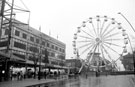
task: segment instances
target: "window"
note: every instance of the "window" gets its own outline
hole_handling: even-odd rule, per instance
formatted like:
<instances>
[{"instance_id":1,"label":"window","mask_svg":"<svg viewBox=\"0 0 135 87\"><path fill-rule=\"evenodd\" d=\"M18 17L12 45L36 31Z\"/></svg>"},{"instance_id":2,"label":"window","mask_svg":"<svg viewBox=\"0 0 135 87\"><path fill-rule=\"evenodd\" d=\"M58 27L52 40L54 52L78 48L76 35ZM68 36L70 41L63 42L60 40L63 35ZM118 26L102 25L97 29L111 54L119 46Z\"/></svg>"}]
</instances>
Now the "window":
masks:
<instances>
[{"instance_id":1,"label":"window","mask_svg":"<svg viewBox=\"0 0 135 87\"><path fill-rule=\"evenodd\" d=\"M23 32L22 37L25 39L27 39L27 35L24 33Z\"/></svg>"},{"instance_id":2,"label":"window","mask_svg":"<svg viewBox=\"0 0 135 87\"><path fill-rule=\"evenodd\" d=\"M45 50L42 50L42 54L46 55L45 54Z\"/></svg>"},{"instance_id":3,"label":"window","mask_svg":"<svg viewBox=\"0 0 135 87\"><path fill-rule=\"evenodd\" d=\"M51 44L47 43L47 47L51 46L49 45Z\"/></svg>"},{"instance_id":4,"label":"window","mask_svg":"<svg viewBox=\"0 0 135 87\"><path fill-rule=\"evenodd\" d=\"M53 57L56 55L52 52L51 55Z\"/></svg>"},{"instance_id":5,"label":"window","mask_svg":"<svg viewBox=\"0 0 135 87\"><path fill-rule=\"evenodd\" d=\"M21 48L19 49L24 49L25 50L26 49L26 45L15 41L14 43L14 47Z\"/></svg>"},{"instance_id":6,"label":"window","mask_svg":"<svg viewBox=\"0 0 135 87\"><path fill-rule=\"evenodd\" d=\"M9 31L8 29L5 29L5 35L8 35Z\"/></svg>"},{"instance_id":7,"label":"window","mask_svg":"<svg viewBox=\"0 0 135 87\"><path fill-rule=\"evenodd\" d=\"M58 50L58 47L56 45L55 50Z\"/></svg>"},{"instance_id":8,"label":"window","mask_svg":"<svg viewBox=\"0 0 135 87\"><path fill-rule=\"evenodd\" d=\"M4 41L0 42L0 47L3 47L8 45L8 41Z\"/></svg>"},{"instance_id":9,"label":"window","mask_svg":"<svg viewBox=\"0 0 135 87\"><path fill-rule=\"evenodd\" d=\"M62 52L64 53L65 51L63 48Z\"/></svg>"},{"instance_id":10,"label":"window","mask_svg":"<svg viewBox=\"0 0 135 87\"><path fill-rule=\"evenodd\" d=\"M51 48L54 49L54 45L52 45Z\"/></svg>"},{"instance_id":11,"label":"window","mask_svg":"<svg viewBox=\"0 0 135 87\"><path fill-rule=\"evenodd\" d=\"M51 64L56 65L58 65L58 62L56 61L51 61Z\"/></svg>"},{"instance_id":12,"label":"window","mask_svg":"<svg viewBox=\"0 0 135 87\"><path fill-rule=\"evenodd\" d=\"M42 45L46 46L45 45L45 42L43 41L42 40Z\"/></svg>"},{"instance_id":13,"label":"window","mask_svg":"<svg viewBox=\"0 0 135 87\"><path fill-rule=\"evenodd\" d=\"M50 52L48 50L48 56L50 56Z\"/></svg>"},{"instance_id":14,"label":"window","mask_svg":"<svg viewBox=\"0 0 135 87\"><path fill-rule=\"evenodd\" d=\"M34 42L34 37L31 36L30 39L30 41Z\"/></svg>"},{"instance_id":15,"label":"window","mask_svg":"<svg viewBox=\"0 0 135 87\"><path fill-rule=\"evenodd\" d=\"M36 39L36 43L39 43L39 39Z\"/></svg>"},{"instance_id":16,"label":"window","mask_svg":"<svg viewBox=\"0 0 135 87\"><path fill-rule=\"evenodd\" d=\"M39 49L37 47L31 46L29 48L30 51L35 53L39 53Z\"/></svg>"},{"instance_id":17,"label":"window","mask_svg":"<svg viewBox=\"0 0 135 87\"><path fill-rule=\"evenodd\" d=\"M61 48L59 48L60 53L61 52Z\"/></svg>"},{"instance_id":18,"label":"window","mask_svg":"<svg viewBox=\"0 0 135 87\"><path fill-rule=\"evenodd\" d=\"M17 30L15 30L15 35L18 36L20 35L20 32Z\"/></svg>"}]
</instances>

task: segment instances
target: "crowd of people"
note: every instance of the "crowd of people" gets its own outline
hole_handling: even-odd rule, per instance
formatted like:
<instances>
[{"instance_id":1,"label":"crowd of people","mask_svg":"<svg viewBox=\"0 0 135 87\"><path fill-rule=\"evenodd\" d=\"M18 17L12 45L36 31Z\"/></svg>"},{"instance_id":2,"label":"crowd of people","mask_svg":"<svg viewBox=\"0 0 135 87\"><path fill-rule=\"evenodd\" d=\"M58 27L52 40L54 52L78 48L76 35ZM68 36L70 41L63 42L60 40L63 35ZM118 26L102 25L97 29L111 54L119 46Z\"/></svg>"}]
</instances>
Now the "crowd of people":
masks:
<instances>
[{"instance_id":1,"label":"crowd of people","mask_svg":"<svg viewBox=\"0 0 135 87\"><path fill-rule=\"evenodd\" d=\"M48 72L48 71L41 72L39 73L40 72L27 71L28 72L19 71L15 72L11 71L9 75L10 75L10 79L13 80L21 80L27 78L37 78L40 74L40 77L45 79L50 78L54 78L55 79L59 77L61 75L63 75L67 73L62 73L59 71L55 71L51 72L53 71Z\"/></svg>"}]
</instances>

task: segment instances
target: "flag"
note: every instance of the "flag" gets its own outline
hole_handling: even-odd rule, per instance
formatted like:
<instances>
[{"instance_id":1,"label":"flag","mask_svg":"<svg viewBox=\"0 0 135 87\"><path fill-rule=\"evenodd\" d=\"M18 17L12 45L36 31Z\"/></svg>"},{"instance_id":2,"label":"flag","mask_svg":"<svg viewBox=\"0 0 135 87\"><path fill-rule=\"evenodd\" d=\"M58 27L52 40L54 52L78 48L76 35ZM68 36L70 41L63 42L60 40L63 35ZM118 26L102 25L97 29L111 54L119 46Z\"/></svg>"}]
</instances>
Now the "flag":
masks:
<instances>
[{"instance_id":1,"label":"flag","mask_svg":"<svg viewBox=\"0 0 135 87\"><path fill-rule=\"evenodd\" d=\"M51 30L49 30L49 36L51 36Z\"/></svg>"},{"instance_id":2,"label":"flag","mask_svg":"<svg viewBox=\"0 0 135 87\"><path fill-rule=\"evenodd\" d=\"M58 40L58 36L57 34L57 38Z\"/></svg>"},{"instance_id":3,"label":"flag","mask_svg":"<svg viewBox=\"0 0 135 87\"><path fill-rule=\"evenodd\" d=\"M41 27L40 25L39 30L41 33Z\"/></svg>"},{"instance_id":4,"label":"flag","mask_svg":"<svg viewBox=\"0 0 135 87\"><path fill-rule=\"evenodd\" d=\"M49 63L48 56L48 52L46 48L45 51L44 63Z\"/></svg>"}]
</instances>

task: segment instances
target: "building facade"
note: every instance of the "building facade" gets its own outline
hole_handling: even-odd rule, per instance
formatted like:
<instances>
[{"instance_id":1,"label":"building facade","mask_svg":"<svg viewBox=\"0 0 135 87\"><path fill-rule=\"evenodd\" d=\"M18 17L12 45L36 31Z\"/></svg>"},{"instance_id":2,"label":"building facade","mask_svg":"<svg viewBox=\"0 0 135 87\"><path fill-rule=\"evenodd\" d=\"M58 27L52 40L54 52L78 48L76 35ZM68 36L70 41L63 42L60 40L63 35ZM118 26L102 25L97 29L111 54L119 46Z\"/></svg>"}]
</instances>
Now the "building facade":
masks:
<instances>
[{"instance_id":1,"label":"building facade","mask_svg":"<svg viewBox=\"0 0 135 87\"><path fill-rule=\"evenodd\" d=\"M125 69L125 71L133 71L134 69L134 62L135 62L133 58L135 58L135 51L134 54L128 53L127 55L123 56L123 58L121 60L123 65Z\"/></svg>"},{"instance_id":2,"label":"building facade","mask_svg":"<svg viewBox=\"0 0 135 87\"><path fill-rule=\"evenodd\" d=\"M66 66L68 67L68 71L66 71L70 74L78 73L80 68L81 68L82 64L82 62L78 59L66 59Z\"/></svg>"},{"instance_id":3,"label":"building facade","mask_svg":"<svg viewBox=\"0 0 135 87\"><path fill-rule=\"evenodd\" d=\"M1 61L2 60L5 58L9 59L11 67L13 65L12 61L13 63L14 61L14 65L21 64L24 66L27 65L34 65L37 64L38 66L40 62L42 66L44 66L46 62L46 56L45 58L46 53L45 53L47 49L48 55L48 60L47 67L54 68L59 68L63 67L65 60L65 53L66 45L62 42L47 35L33 28L28 25L16 20L12 20L12 23L11 32L9 28L9 23L6 24L8 21L4 21L5 23L3 26L1 30L2 31L0 39L0 52L5 54L5 56L9 55L7 56L9 57L1 57Z\"/></svg>"}]
</instances>

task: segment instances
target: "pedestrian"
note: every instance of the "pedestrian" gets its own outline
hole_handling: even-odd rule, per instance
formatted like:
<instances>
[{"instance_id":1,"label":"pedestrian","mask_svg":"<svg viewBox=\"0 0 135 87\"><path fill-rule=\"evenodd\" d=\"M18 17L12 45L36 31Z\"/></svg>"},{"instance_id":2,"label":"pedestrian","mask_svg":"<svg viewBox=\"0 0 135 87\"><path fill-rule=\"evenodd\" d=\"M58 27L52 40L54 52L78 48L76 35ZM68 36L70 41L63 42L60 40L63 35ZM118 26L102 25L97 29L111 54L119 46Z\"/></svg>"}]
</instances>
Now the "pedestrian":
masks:
<instances>
[{"instance_id":1,"label":"pedestrian","mask_svg":"<svg viewBox=\"0 0 135 87\"><path fill-rule=\"evenodd\" d=\"M54 78L57 79L57 73L58 72L54 71Z\"/></svg>"},{"instance_id":2,"label":"pedestrian","mask_svg":"<svg viewBox=\"0 0 135 87\"><path fill-rule=\"evenodd\" d=\"M20 80L20 71L18 71L17 74L17 80Z\"/></svg>"},{"instance_id":3,"label":"pedestrian","mask_svg":"<svg viewBox=\"0 0 135 87\"><path fill-rule=\"evenodd\" d=\"M97 70L96 72L96 77L100 76L99 75L99 72Z\"/></svg>"},{"instance_id":4,"label":"pedestrian","mask_svg":"<svg viewBox=\"0 0 135 87\"><path fill-rule=\"evenodd\" d=\"M59 70L58 72L58 78L60 78L60 74L61 74Z\"/></svg>"},{"instance_id":5,"label":"pedestrian","mask_svg":"<svg viewBox=\"0 0 135 87\"><path fill-rule=\"evenodd\" d=\"M45 80L46 78L46 76L47 74L45 70L44 75Z\"/></svg>"},{"instance_id":6,"label":"pedestrian","mask_svg":"<svg viewBox=\"0 0 135 87\"><path fill-rule=\"evenodd\" d=\"M86 72L86 80L88 75Z\"/></svg>"},{"instance_id":7,"label":"pedestrian","mask_svg":"<svg viewBox=\"0 0 135 87\"><path fill-rule=\"evenodd\" d=\"M10 71L9 76L10 74L10 79L12 80L13 71Z\"/></svg>"},{"instance_id":8,"label":"pedestrian","mask_svg":"<svg viewBox=\"0 0 135 87\"><path fill-rule=\"evenodd\" d=\"M23 76L23 72L21 70L20 72L20 80L22 80Z\"/></svg>"}]
</instances>

